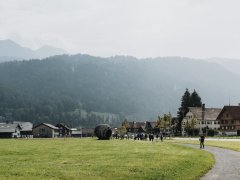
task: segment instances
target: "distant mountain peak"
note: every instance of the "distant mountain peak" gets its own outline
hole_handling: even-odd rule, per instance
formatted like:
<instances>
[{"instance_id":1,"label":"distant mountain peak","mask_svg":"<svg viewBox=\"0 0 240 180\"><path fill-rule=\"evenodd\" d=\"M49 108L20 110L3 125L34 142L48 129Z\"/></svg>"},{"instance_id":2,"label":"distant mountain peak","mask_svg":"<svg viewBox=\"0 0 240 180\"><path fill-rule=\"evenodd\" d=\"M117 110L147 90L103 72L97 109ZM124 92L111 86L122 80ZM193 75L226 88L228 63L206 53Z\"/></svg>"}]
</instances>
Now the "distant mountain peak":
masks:
<instances>
[{"instance_id":1,"label":"distant mountain peak","mask_svg":"<svg viewBox=\"0 0 240 180\"><path fill-rule=\"evenodd\" d=\"M36 50L33 50L29 48L24 47L18 44L10 39L6 39L4 40L0 40L0 62L13 60L32 59L40 59L45 58L51 56L64 54L68 54L68 52L60 48L56 48L51 46L44 46Z\"/></svg>"}]
</instances>

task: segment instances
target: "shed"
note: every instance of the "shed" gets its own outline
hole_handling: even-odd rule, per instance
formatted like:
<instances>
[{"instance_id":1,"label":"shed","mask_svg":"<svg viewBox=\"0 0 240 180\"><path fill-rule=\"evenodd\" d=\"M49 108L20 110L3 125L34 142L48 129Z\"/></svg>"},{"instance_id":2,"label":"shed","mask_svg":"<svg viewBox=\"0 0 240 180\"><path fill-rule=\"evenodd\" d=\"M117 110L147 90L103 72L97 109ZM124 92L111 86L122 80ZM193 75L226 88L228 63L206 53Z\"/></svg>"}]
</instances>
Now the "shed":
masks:
<instances>
[{"instance_id":1,"label":"shed","mask_svg":"<svg viewBox=\"0 0 240 180\"><path fill-rule=\"evenodd\" d=\"M34 127L33 130L33 136L39 138L51 138L58 137L59 135L59 128L53 125L47 123L44 123L40 124Z\"/></svg>"},{"instance_id":2,"label":"shed","mask_svg":"<svg viewBox=\"0 0 240 180\"><path fill-rule=\"evenodd\" d=\"M19 124L5 123L1 123L0 126L0 138L19 138L20 136L20 132L21 128Z\"/></svg>"}]
</instances>

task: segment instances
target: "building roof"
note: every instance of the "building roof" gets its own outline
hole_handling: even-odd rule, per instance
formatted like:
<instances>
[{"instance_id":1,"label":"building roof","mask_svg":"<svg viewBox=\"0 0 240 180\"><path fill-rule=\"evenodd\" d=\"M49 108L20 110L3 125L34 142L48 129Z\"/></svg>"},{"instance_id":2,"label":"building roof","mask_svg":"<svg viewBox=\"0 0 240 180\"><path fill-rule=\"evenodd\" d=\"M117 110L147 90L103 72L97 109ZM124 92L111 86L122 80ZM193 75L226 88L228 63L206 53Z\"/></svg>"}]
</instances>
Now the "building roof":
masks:
<instances>
[{"instance_id":1,"label":"building roof","mask_svg":"<svg viewBox=\"0 0 240 180\"><path fill-rule=\"evenodd\" d=\"M14 121L13 124L19 124L21 128L21 131L32 131L33 125L31 122L26 122Z\"/></svg>"},{"instance_id":2,"label":"building roof","mask_svg":"<svg viewBox=\"0 0 240 180\"><path fill-rule=\"evenodd\" d=\"M155 128L157 124L157 122L149 122L152 128Z\"/></svg>"},{"instance_id":3,"label":"building roof","mask_svg":"<svg viewBox=\"0 0 240 180\"><path fill-rule=\"evenodd\" d=\"M134 129L141 128L145 128L146 123L144 122L137 122L133 121L135 122L129 122L129 128L136 128Z\"/></svg>"},{"instance_id":4,"label":"building roof","mask_svg":"<svg viewBox=\"0 0 240 180\"><path fill-rule=\"evenodd\" d=\"M240 119L240 106L224 106L221 112L220 113L217 118L220 119L221 116L223 112L227 111L229 115L230 115L232 119Z\"/></svg>"},{"instance_id":5,"label":"building roof","mask_svg":"<svg viewBox=\"0 0 240 180\"><path fill-rule=\"evenodd\" d=\"M65 129L71 130L71 129L67 124L61 123L59 123L55 126L59 128L62 127L67 128Z\"/></svg>"},{"instance_id":6,"label":"building roof","mask_svg":"<svg viewBox=\"0 0 240 180\"><path fill-rule=\"evenodd\" d=\"M75 135L82 134L82 131L80 130L73 130L72 133L72 135Z\"/></svg>"},{"instance_id":7,"label":"building roof","mask_svg":"<svg viewBox=\"0 0 240 180\"><path fill-rule=\"evenodd\" d=\"M205 108L204 115L204 120L216 120L222 109L220 108ZM202 113L203 115L202 111L203 113L202 107L190 107L188 108L191 113L199 120L202 120Z\"/></svg>"},{"instance_id":8,"label":"building roof","mask_svg":"<svg viewBox=\"0 0 240 180\"><path fill-rule=\"evenodd\" d=\"M7 123L4 123L0 124L0 133L12 133L16 132L17 129L21 130L21 126L20 128L19 124L13 124Z\"/></svg>"},{"instance_id":9,"label":"building roof","mask_svg":"<svg viewBox=\"0 0 240 180\"><path fill-rule=\"evenodd\" d=\"M34 127L35 128L41 125L47 126L48 127L52 129L59 130L59 128L53 125L46 123L42 123Z\"/></svg>"}]
</instances>

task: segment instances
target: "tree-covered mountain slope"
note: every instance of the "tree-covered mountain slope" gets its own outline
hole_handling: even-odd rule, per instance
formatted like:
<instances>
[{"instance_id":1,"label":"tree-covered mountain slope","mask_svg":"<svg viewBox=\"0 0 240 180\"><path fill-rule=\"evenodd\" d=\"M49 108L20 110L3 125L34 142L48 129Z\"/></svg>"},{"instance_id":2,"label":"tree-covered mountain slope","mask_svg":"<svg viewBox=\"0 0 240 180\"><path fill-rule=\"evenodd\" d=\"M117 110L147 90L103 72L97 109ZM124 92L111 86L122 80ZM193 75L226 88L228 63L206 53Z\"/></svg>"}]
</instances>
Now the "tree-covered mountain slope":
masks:
<instances>
[{"instance_id":1,"label":"tree-covered mountain slope","mask_svg":"<svg viewBox=\"0 0 240 180\"><path fill-rule=\"evenodd\" d=\"M135 117L142 120L156 118L158 114L169 112L175 114L180 104L180 99L186 87L191 90L196 89L203 101L209 107L221 107L225 104L229 104L229 96L233 104L239 102L239 96L240 88L239 83L239 78L226 70L219 65L212 63L184 58L172 57L150 59L137 59L133 57L123 56L119 56L108 58L103 58L80 54L71 56L65 55L55 56L41 60L20 61L0 63L0 91L1 100L0 109L2 114L7 111L11 111L20 121L25 119L38 121L58 121L62 120L67 121L73 117L65 117L66 113L73 112L77 109L83 109L87 111L102 112L117 114L121 116Z\"/></svg>"}]
</instances>

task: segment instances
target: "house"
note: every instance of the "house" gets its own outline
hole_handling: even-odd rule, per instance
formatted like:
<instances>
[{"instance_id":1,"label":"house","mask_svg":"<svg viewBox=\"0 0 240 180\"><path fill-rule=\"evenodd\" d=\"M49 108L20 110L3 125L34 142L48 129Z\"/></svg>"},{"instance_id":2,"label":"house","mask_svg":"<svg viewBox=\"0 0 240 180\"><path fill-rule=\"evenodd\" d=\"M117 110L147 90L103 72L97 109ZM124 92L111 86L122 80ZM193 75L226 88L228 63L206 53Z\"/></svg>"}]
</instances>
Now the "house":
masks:
<instances>
[{"instance_id":1,"label":"house","mask_svg":"<svg viewBox=\"0 0 240 180\"><path fill-rule=\"evenodd\" d=\"M146 121L145 129L147 133L155 133L153 134L161 132L158 130L160 129L155 126L157 126L157 122L154 122Z\"/></svg>"},{"instance_id":2,"label":"house","mask_svg":"<svg viewBox=\"0 0 240 180\"><path fill-rule=\"evenodd\" d=\"M13 124L19 124L21 128L20 133L21 138L33 138L33 134L32 130L33 128L33 124L31 122L27 122L13 121Z\"/></svg>"},{"instance_id":3,"label":"house","mask_svg":"<svg viewBox=\"0 0 240 180\"><path fill-rule=\"evenodd\" d=\"M134 122L129 122L127 128L127 132L130 133L134 133L134 134L138 133L142 133L146 132L145 126L146 128L146 122L138 122L132 121Z\"/></svg>"},{"instance_id":4,"label":"house","mask_svg":"<svg viewBox=\"0 0 240 180\"><path fill-rule=\"evenodd\" d=\"M59 128L59 137L70 137L72 133L72 132L71 128L67 125L63 123L59 123L55 126Z\"/></svg>"},{"instance_id":5,"label":"house","mask_svg":"<svg viewBox=\"0 0 240 180\"><path fill-rule=\"evenodd\" d=\"M0 126L0 138L19 138L20 136L20 132L21 128L19 124L5 123L1 123Z\"/></svg>"},{"instance_id":6,"label":"house","mask_svg":"<svg viewBox=\"0 0 240 180\"><path fill-rule=\"evenodd\" d=\"M44 123L40 124L34 127L33 130L33 136L39 138L51 138L58 137L59 135L59 128L53 125L47 123Z\"/></svg>"},{"instance_id":7,"label":"house","mask_svg":"<svg viewBox=\"0 0 240 180\"><path fill-rule=\"evenodd\" d=\"M223 133L221 134L230 135L236 135L240 136L240 106L224 106L222 110L218 116L217 118L220 123L220 131Z\"/></svg>"},{"instance_id":8,"label":"house","mask_svg":"<svg viewBox=\"0 0 240 180\"><path fill-rule=\"evenodd\" d=\"M217 120L218 115L220 114L221 110L220 108L205 108L205 104L204 103L202 107L190 107L188 108L188 112L184 118L182 122L182 135L185 135L188 128L191 129L198 129L200 133L205 133L203 132L207 129L211 129L217 131L221 130L220 129L220 124L219 120Z\"/></svg>"}]
</instances>

